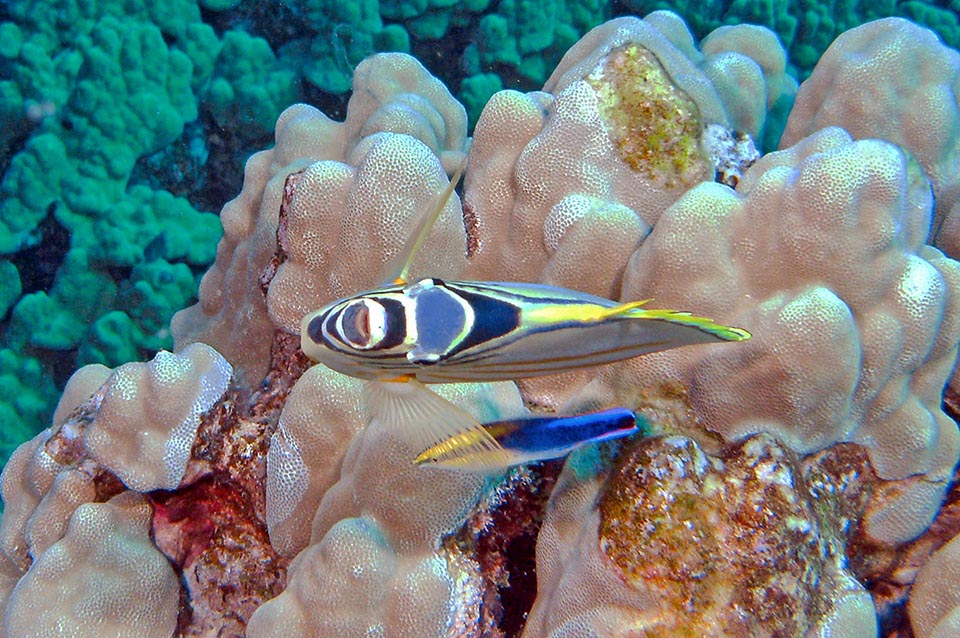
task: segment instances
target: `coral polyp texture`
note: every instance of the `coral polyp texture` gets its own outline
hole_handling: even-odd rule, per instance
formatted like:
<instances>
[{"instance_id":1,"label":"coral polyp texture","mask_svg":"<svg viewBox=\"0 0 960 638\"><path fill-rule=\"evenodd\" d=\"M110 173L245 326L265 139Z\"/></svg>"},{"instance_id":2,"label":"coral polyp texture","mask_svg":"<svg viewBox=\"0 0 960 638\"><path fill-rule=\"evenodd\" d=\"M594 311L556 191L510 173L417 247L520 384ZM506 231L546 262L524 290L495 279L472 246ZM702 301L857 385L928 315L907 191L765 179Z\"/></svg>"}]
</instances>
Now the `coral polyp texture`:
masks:
<instances>
[{"instance_id":1,"label":"coral polyp texture","mask_svg":"<svg viewBox=\"0 0 960 638\"><path fill-rule=\"evenodd\" d=\"M606 22L574 44L549 28L516 42L510 62L538 74L529 51L573 44L539 91L493 93L469 138L466 109L415 58L399 53L373 55L358 65L342 123L305 104L290 106L276 120L275 145L248 158L241 192L220 211L223 234L195 305L175 315L170 328L175 347L145 363L85 366L71 376L49 427L16 450L3 472L0 569L4 638L74 635L308 637L370 636L576 638L595 636L951 636L960 624L957 466L960 442L956 423L941 405L960 343L960 264L951 258L958 120L955 85L957 54L912 22L885 19L841 35L799 90L775 34L746 24L719 28L698 44L678 15L658 13ZM578 449L569 458L485 475L418 467L405 436L365 413L363 382L310 362L298 348L302 315L336 299L387 283L411 234L466 159L464 186L446 201L409 277L541 282L617 299L694 312L752 332L747 342L690 347L555 377L509 382L439 386L437 392L484 422L541 412L573 413L618 406L634 409L645 426L643 436ZM795 97L797 104L779 151L756 152L772 112ZM505 23L485 20L484 37L512 37ZM228 96L233 75L224 71L217 93ZM397 35L371 18L371 34ZM420 30L437 24L410 16Z\"/></svg>"},{"instance_id":2,"label":"coral polyp texture","mask_svg":"<svg viewBox=\"0 0 960 638\"><path fill-rule=\"evenodd\" d=\"M176 574L164 555L157 550L150 537L152 509L143 497L133 492L125 492L104 503L85 503L76 508L62 537L43 552L10 595L4 617L4 636L43 636L68 635L92 638L105 635L134 638L164 638L171 635L176 626L179 603L179 587Z\"/></svg>"}]
</instances>

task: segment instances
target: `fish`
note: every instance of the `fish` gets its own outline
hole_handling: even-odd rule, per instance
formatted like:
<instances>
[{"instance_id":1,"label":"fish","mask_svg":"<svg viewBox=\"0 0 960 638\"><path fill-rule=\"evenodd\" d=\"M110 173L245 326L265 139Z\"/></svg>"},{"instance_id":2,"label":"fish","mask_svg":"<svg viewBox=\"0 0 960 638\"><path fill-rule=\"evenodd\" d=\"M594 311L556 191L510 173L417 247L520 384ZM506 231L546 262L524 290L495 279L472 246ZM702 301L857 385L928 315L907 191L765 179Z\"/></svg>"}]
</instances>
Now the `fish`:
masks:
<instances>
[{"instance_id":1,"label":"fish","mask_svg":"<svg viewBox=\"0 0 960 638\"><path fill-rule=\"evenodd\" d=\"M532 416L486 423L482 426L496 441L509 456L506 460L501 455L491 460L482 453L464 454L453 441L443 441L427 449L414 459L414 464L447 469L484 471L498 464L517 465L563 457L574 450L587 444L608 441L636 434L639 430L637 414L626 408L619 407L575 416Z\"/></svg>"},{"instance_id":2,"label":"fish","mask_svg":"<svg viewBox=\"0 0 960 638\"><path fill-rule=\"evenodd\" d=\"M409 268L463 173L464 161L439 196L436 204L417 224L410 241L397 258L394 276L382 279L391 283L329 303L301 318L301 349L307 357L341 373L364 380L363 403L367 420L379 419L421 450L443 447L446 462L452 463L456 455L482 460L489 469L509 466L516 455L468 413L429 390L424 384L505 381L560 373L632 358L646 353L688 345L747 340L750 332L683 311L648 308L649 300L619 302L578 291L538 283L479 281L446 281L429 276L410 283Z\"/></svg>"},{"instance_id":3,"label":"fish","mask_svg":"<svg viewBox=\"0 0 960 638\"><path fill-rule=\"evenodd\" d=\"M301 325L301 346L306 355L344 374L365 379L382 379L409 375L423 383L444 383L509 380L555 374L626 359L659 350L693 344L745 340L750 333L684 312L643 308L650 300L621 303L577 291L537 283L448 281L427 277L407 286L393 285L364 292L328 305L305 317Z\"/></svg>"}]
</instances>

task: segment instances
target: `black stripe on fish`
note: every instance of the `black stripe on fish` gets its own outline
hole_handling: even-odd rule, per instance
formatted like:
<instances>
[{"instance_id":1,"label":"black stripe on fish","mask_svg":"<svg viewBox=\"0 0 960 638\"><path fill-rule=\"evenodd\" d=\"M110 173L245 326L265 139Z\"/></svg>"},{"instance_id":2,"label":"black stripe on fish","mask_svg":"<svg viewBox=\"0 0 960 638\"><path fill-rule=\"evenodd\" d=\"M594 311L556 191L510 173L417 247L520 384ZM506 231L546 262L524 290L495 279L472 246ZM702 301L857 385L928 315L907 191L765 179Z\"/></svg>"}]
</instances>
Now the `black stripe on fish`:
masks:
<instances>
[{"instance_id":1,"label":"black stripe on fish","mask_svg":"<svg viewBox=\"0 0 960 638\"><path fill-rule=\"evenodd\" d=\"M473 324L462 340L445 353L444 358L448 358L466 350L501 337L517 329L521 319L520 308L510 303L486 294L480 294L469 291L462 287L453 285L446 285L446 288L467 302L473 310L474 314Z\"/></svg>"},{"instance_id":2,"label":"black stripe on fish","mask_svg":"<svg viewBox=\"0 0 960 638\"><path fill-rule=\"evenodd\" d=\"M406 320L405 309L402 303L398 300L386 297L377 297L376 301L384 307L386 318L386 331L384 339L371 350L381 350L393 348L403 343L406 337Z\"/></svg>"}]
</instances>

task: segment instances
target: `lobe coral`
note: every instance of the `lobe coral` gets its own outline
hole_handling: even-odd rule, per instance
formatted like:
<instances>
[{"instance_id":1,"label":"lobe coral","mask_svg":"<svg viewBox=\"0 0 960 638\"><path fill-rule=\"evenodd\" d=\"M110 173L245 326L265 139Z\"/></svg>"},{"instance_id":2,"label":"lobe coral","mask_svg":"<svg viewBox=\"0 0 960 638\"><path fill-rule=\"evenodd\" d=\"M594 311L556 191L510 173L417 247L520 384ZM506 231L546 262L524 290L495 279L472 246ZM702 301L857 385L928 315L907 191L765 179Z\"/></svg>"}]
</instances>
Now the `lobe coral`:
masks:
<instances>
[{"instance_id":1,"label":"lobe coral","mask_svg":"<svg viewBox=\"0 0 960 638\"><path fill-rule=\"evenodd\" d=\"M842 34L800 88L786 72L786 54L771 31L751 26L721 27L698 44L679 16L657 12L600 25L572 47L540 91L494 93L468 139L465 109L414 58L380 53L357 66L346 119L338 123L304 103L289 107L276 121L275 146L248 159L242 192L220 212L224 233L196 304L171 322L176 351L115 370L89 365L73 375L49 429L18 449L3 472L0 571L4 637L56 636L56 618L78 636L199 636L511 636L538 637L731 635L778 636L953 635L960 617L955 473L960 445L949 386L960 340L960 238L957 230L958 54L909 21L888 18ZM439 392L483 421L512 418L529 411L573 413L620 405L635 410L648 425L646 436L579 449L568 458L487 476L413 467L414 451L380 422L364 423L359 381L306 361L296 331L302 315L332 300L373 287L466 155L464 193L452 196L412 269L417 275L457 279L543 282L625 301L648 298L749 329L749 342L669 351L599 368L531 381L444 386ZM780 148L761 156L748 140L760 139L773 106L796 97Z\"/></svg>"}]
</instances>

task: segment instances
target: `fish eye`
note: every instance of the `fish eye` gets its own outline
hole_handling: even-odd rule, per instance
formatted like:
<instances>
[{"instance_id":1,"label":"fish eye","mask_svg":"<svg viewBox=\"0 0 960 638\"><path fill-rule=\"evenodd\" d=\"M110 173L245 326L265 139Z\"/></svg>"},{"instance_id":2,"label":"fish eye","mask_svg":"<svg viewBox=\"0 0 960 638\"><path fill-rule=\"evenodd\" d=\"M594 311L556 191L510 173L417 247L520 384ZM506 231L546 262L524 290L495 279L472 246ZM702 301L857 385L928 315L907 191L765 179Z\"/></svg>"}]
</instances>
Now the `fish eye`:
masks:
<instances>
[{"instance_id":1,"label":"fish eye","mask_svg":"<svg viewBox=\"0 0 960 638\"><path fill-rule=\"evenodd\" d=\"M336 332L347 344L357 349L364 350L374 348L386 337L386 312L384 307L376 301L364 298L352 300L346 304L338 315L336 321Z\"/></svg>"}]
</instances>

